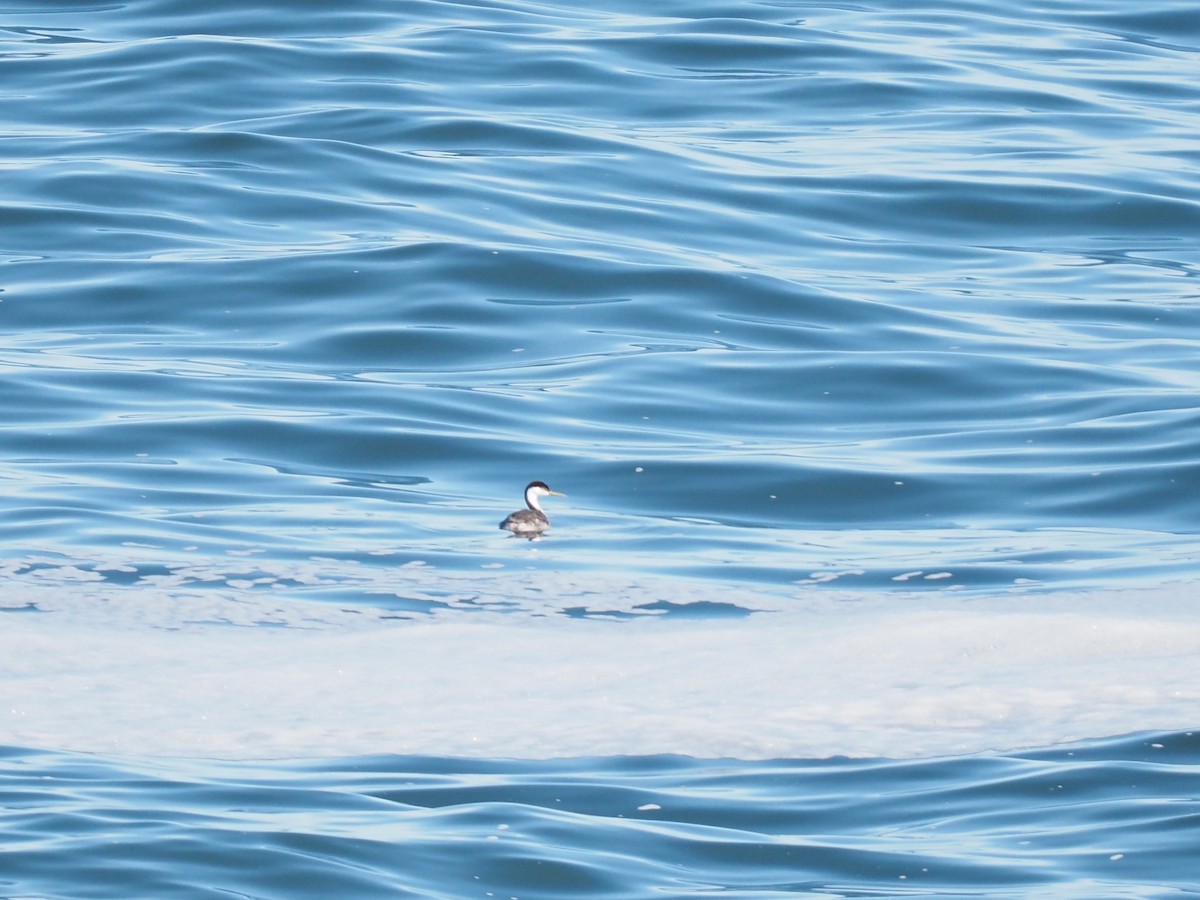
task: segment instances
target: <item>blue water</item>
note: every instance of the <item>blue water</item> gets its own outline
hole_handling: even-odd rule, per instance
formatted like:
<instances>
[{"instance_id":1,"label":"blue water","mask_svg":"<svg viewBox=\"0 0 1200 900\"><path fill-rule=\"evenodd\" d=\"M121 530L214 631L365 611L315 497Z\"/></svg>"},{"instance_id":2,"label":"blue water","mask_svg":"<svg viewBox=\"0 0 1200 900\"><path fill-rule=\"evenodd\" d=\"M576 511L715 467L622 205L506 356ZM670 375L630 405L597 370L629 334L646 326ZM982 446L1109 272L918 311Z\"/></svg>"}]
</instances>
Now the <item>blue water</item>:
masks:
<instances>
[{"instance_id":1,"label":"blue water","mask_svg":"<svg viewBox=\"0 0 1200 900\"><path fill-rule=\"evenodd\" d=\"M1180 897L1197 895L1195 836L1200 814L1195 761L1200 748L1195 734L1151 735L1019 756L903 762L839 759L752 764L667 757L588 759L543 763L380 757L270 767L130 761L3 749L0 814L5 836L0 892L9 897L518 897L522 898L605 897Z\"/></svg>"},{"instance_id":2,"label":"blue water","mask_svg":"<svg viewBox=\"0 0 1200 900\"><path fill-rule=\"evenodd\" d=\"M0 896L625 896L715 894L1154 896L1200 891L1187 855L1196 837L1191 651L1200 619L1189 603L1200 557L1200 15L1183 0L1010 3L601 2L209 3L140 0L89 5L16 2L0 10L0 572L0 636L0 741L8 750ZM391 628L461 677L443 697L425 669L403 701L428 742L415 760L371 719L335 757L306 720L286 755L327 761L270 764L209 732L178 732L212 669L247 688L240 710L279 746L301 713L270 698L276 683L302 695L338 682L342 694L310 714L354 725L356 695L384 707L405 670L377 644L342 641L354 616L361 632ZM789 695L753 648L775 628L806 634L804 690L837 681L828 710L848 709L844 743L822 736L818 760L763 763L778 744L753 716ZM532 728L562 727L518 764L488 743L471 763L434 739L468 682L522 686ZM895 757L920 755L919 731L953 732L976 700L982 723L962 755L868 763L821 760L887 741L877 691L902 682L920 697ZM505 617L512 667L526 649L555 644L518 682L461 652L462 629L482 616ZM643 695L606 628L649 620L674 693ZM608 715L689 755L558 759L605 730ZM555 529L531 544L496 529L534 477L568 494L546 503ZM748 749L742 761L694 762L723 752L695 727L709 698ZM566 687L590 665L608 665L571 739ZM268 668L273 629L329 667ZM1073 603L1068 616L1005 620L1005 597ZM1038 739L1074 748L1013 757L1027 735L1015 722L1040 715ZM255 632L217 664L212 628ZM902 653L891 659L862 608L883 612ZM752 695L718 695L742 665L762 677ZM935 652L942 615L971 649ZM145 762L144 753L175 748L169 757L232 757L242 762ZM537 683L561 686L552 710L537 709ZM1003 709L997 678L1023 700ZM806 636L810 612L831 640Z\"/></svg>"}]
</instances>

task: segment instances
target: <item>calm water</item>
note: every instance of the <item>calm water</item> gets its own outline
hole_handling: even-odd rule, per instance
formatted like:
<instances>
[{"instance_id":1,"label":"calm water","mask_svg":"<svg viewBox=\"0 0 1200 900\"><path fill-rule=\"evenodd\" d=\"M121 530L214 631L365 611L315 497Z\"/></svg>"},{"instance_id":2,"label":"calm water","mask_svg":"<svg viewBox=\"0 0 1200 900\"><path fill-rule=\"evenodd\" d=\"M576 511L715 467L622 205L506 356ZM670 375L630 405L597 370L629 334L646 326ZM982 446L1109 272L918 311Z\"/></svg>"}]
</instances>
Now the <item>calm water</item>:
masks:
<instances>
[{"instance_id":1,"label":"calm water","mask_svg":"<svg viewBox=\"0 0 1200 900\"><path fill-rule=\"evenodd\" d=\"M1200 544L1200 18L1191 2L824 4L757 0L571 5L526 2L140 3L15 3L0 11L0 538L0 744L6 744L0 896L342 896L947 895L1161 896L1200 890L1186 851L1197 840L1195 710L1200 694L1200 610L1192 601ZM536 544L506 537L495 527L534 477L568 494L547 504L556 529Z\"/></svg>"},{"instance_id":2,"label":"calm water","mask_svg":"<svg viewBox=\"0 0 1200 900\"><path fill-rule=\"evenodd\" d=\"M278 767L132 762L0 749L7 774L0 786L6 849L0 891L36 897L521 897L848 897L1159 897L1195 895L1195 835L1200 812L1194 763L1200 744L1194 733L1148 736L1021 756L906 762L836 760L758 764L662 757L591 759L540 763L377 757Z\"/></svg>"}]
</instances>

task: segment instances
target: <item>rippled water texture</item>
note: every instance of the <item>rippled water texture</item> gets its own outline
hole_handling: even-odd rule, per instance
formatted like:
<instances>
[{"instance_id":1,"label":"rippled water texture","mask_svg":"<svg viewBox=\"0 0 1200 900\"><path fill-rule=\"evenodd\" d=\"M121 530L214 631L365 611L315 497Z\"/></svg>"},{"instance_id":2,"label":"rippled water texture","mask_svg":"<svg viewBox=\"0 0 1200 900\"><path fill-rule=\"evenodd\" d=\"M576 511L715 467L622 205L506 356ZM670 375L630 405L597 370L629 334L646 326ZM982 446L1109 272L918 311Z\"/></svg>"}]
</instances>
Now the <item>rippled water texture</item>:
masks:
<instances>
[{"instance_id":1,"label":"rippled water texture","mask_svg":"<svg viewBox=\"0 0 1200 900\"><path fill-rule=\"evenodd\" d=\"M1195 895L1196 737L1182 734L1139 737L1021 756L899 763L884 761L778 762L751 766L663 757L532 764L395 757L364 758L281 768L123 762L1 749L0 814L8 850L0 883L37 896L457 897L596 898L717 896L758 897L1179 897ZM111 893L112 882L126 885L127 894Z\"/></svg>"},{"instance_id":2,"label":"rippled water texture","mask_svg":"<svg viewBox=\"0 0 1200 900\"><path fill-rule=\"evenodd\" d=\"M432 2L199 6L151 0L115 6L10 8L3 16L4 184L0 242L2 529L9 555L168 569L249 552L285 588L295 559L332 558L331 568L415 560L452 570L524 561L526 550L494 528L533 477L567 492L538 558L565 569L610 568L788 585L798 581L886 589L911 572L906 588L1154 584L1195 570L1200 310L1197 306L1197 20L1189 3L856 6L764 3L569 6Z\"/></svg>"},{"instance_id":3,"label":"rippled water texture","mask_svg":"<svg viewBox=\"0 0 1200 900\"><path fill-rule=\"evenodd\" d=\"M140 0L86 5L19 1L0 10L0 851L0 897L776 897L791 896L1194 897L1200 613L1194 602L1200 469L1200 19L1191 0L820 4L786 0L275 2ZM555 529L531 543L496 528L534 478L567 494L546 504Z\"/></svg>"}]
</instances>

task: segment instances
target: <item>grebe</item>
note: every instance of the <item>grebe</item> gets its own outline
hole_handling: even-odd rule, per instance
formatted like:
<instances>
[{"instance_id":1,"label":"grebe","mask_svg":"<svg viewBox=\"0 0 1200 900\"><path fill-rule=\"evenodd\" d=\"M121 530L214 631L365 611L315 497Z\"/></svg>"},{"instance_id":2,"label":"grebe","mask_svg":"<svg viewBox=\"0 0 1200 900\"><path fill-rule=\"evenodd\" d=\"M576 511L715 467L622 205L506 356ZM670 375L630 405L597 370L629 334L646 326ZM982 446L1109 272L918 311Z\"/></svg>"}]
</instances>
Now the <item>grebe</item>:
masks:
<instances>
[{"instance_id":1,"label":"grebe","mask_svg":"<svg viewBox=\"0 0 1200 900\"><path fill-rule=\"evenodd\" d=\"M533 481L525 487L524 496L528 509L520 510L512 513L501 523L499 527L519 535L537 535L550 528L549 519L539 505L538 498L546 495L562 496L566 495L549 488L543 481Z\"/></svg>"}]
</instances>

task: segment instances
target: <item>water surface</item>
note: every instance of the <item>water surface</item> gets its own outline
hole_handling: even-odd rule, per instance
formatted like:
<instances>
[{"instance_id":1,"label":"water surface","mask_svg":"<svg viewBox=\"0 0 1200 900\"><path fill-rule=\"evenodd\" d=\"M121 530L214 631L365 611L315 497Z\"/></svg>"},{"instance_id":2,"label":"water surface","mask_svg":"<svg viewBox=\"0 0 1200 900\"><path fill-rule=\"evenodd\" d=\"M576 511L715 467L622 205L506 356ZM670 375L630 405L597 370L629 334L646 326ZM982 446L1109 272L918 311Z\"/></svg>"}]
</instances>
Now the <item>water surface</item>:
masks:
<instances>
[{"instance_id":1,"label":"water surface","mask_svg":"<svg viewBox=\"0 0 1200 900\"><path fill-rule=\"evenodd\" d=\"M1200 479L1198 19L1190 2L840 4L735 0L577 6L553 2L130 3L15 4L0 11L0 498L0 761L4 896L793 896L1181 896L1195 894L1194 738L1200 634L1194 600ZM548 505L555 529L538 543L508 538L496 528L534 478L568 494Z\"/></svg>"}]
</instances>

